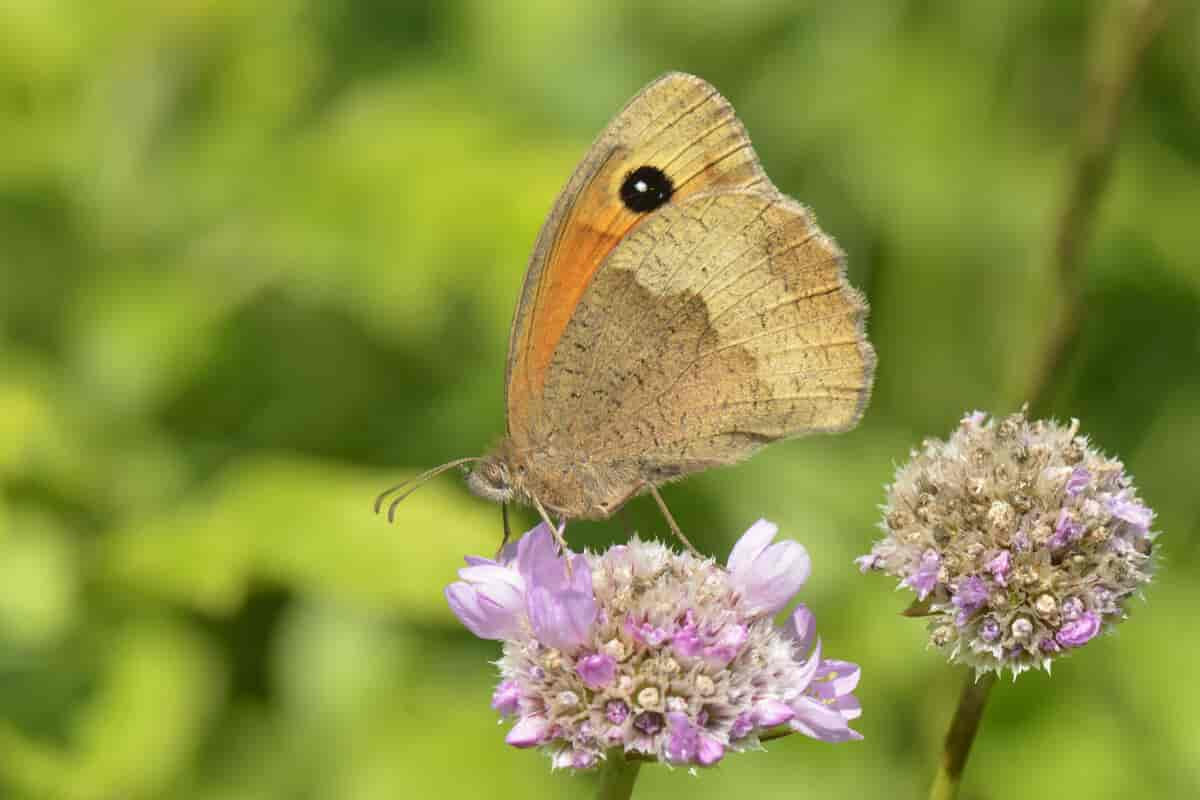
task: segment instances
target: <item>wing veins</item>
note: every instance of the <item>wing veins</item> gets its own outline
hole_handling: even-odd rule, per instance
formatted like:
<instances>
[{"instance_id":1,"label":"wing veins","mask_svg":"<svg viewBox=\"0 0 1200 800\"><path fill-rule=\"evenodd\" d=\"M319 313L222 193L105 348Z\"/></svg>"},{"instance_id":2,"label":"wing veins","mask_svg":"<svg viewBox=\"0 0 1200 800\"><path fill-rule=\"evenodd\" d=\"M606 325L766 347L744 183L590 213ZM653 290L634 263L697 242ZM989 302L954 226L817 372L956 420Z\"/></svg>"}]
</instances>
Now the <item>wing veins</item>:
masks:
<instances>
[{"instance_id":1,"label":"wing veins","mask_svg":"<svg viewBox=\"0 0 1200 800\"><path fill-rule=\"evenodd\" d=\"M731 230L722 243L729 241L735 234L742 231L751 224L758 221L777 201L772 197L755 216L743 226ZM681 259L679 265L663 285L669 286L704 241L704 237L700 237L694 244L686 259ZM752 245L725 264L718 273L713 274L697 294L699 296L702 292L719 275L723 275L743 255L752 249ZM627 334L622 341L622 347L631 341L633 333L651 310L647 309L640 314L636 324L628 326ZM596 360L582 389L586 390L592 388L592 380L598 370L602 365ZM635 281L637 272L645 265L646 260L655 248L651 247L640 263L638 269L634 271ZM679 309L668 321L668 325L677 320L687 307ZM716 193L712 196L709 208L722 196ZM627 288L621 299L627 295L629 289ZM639 350L639 354L645 350Z\"/></svg>"},{"instance_id":2,"label":"wing veins","mask_svg":"<svg viewBox=\"0 0 1200 800\"><path fill-rule=\"evenodd\" d=\"M751 144L748 139L732 149L728 151L706 165L703 169L696 172L681 184L674 189L676 193L680 192L684 187L698 176L703 174L724 161L742 151L750 148Z\"/></svg>"}]
</instances>

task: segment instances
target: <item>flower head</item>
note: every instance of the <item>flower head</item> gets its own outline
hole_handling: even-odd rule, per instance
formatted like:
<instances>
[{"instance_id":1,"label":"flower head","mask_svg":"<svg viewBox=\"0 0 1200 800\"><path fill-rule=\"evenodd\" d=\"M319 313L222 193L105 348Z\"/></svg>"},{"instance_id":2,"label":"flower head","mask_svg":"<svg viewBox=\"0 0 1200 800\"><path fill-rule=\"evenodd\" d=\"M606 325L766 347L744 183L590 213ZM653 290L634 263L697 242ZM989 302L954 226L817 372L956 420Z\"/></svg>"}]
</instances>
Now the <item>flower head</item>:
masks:
<instances>
[{"instance_id":1,"label":"flower head","mask_svg":"<svg viewBox=\"0 0 1200 800\"><path fill-rule=\"evenodd\" d=\"M931 642L954 660L973 665L979 672L1049 668L1052 658L1084 644L1124 617L1124 602L1152 577L1154 566L1152 511L1141 502L1121 463L1100 454L1078 431L1077 419L1068 428L1052 422L1029 422L1021 412L997 421L978 411L965 417L948 441L930 440L901 467L888 491L883 527L887 535L857 562L863 572L877 570L895 576L929 605Z\"/></svg>"},{"instance_id":2,"label":"flower head","mask_svg":"<svg viewBox=\"0 0 1200 800\"><path fill-rule=\"evenodd\" d=\"M830 743L862 738L847 724L861 714L854 692L860 674L856 664L823 658L812 613L801 604L780 627L771 617L791 600L811 571L805 548L790 540L772 544L778 528L760 520L736 543L727 567L636 538L600 554L559 554L546 526L538 526L497 562L473 557L445 593L454 613L477 636L502 640L501 679L492 697L492 707L515 722L505 740L515 747L541 747L550 753L552 767L593 768L611 747L688 767L713 765L728 752L758 748L761 734L781 726Z\"/></svg>"}]
</instances>

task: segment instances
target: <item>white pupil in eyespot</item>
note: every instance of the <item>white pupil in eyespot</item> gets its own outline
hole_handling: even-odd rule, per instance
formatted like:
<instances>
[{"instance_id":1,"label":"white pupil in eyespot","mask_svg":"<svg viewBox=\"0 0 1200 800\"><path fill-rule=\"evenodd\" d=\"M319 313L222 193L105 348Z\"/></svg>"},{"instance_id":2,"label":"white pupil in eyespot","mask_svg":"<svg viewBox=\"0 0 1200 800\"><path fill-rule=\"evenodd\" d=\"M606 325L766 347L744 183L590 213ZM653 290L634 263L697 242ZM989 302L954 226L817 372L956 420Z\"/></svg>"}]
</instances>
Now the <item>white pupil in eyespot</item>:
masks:
<instances>
[{"instance_id":1,"label":"white pupil in eyespot","mask_svg":"<svg viewBox=\"0 0 1200 800\"><path fill-rule=\"evenodd\" d=\"M634 185L635 190L640 193L648 191L649 187L647 183L643 180L638 180Z\"/></svg>"}]
</instances>

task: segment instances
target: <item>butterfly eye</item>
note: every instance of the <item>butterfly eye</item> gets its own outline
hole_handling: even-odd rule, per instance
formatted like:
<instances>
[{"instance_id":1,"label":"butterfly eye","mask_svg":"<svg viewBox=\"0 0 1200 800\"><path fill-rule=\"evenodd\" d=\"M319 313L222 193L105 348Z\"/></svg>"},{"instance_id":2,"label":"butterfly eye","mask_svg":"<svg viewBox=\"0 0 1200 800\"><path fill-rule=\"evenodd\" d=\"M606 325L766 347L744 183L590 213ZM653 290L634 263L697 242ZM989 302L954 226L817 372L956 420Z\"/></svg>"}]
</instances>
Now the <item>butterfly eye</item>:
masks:
<instances>
[{"instance_id":1,"label":"butterfly eye","mask_svg":"<svg viewBox=\"0 0 1200 800\"><path fill-rule=\"evenodd\" d=\"M637 168L627 175L620 189L620 196L627 208L636 213L644 213L655 210L670 200L675 188L669 177L660 169L648 165Z\"/></svg>"}]
</instances>

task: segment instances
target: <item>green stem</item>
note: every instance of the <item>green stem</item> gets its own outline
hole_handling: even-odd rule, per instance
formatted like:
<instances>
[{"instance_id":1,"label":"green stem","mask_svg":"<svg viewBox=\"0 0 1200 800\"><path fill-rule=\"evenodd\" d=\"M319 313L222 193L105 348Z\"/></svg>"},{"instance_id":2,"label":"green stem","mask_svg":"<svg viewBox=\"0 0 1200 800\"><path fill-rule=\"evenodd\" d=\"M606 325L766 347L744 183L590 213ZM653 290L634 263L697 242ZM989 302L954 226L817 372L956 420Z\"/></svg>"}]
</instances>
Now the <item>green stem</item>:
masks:
<instances>
[{"instance_id":1,"label":"green stem","mask_svg":"<svg viewBox=\"0 0 1200 800\"><path fill-rule=\"evenodd\" d=\"M1045 265L1055 276L1061 298L1038 362L1024 394L1034 416L1044 414L1051 399L1051 391L1077 341L1084 314L1081 271L1086 244L1094 226L1100 199L1108 183L1117 146L1121 114L1147 49L1165 22L1167 0L1112 0L1108 15L1100 21L1089 66L1080 132ZM956 798L967 759L996 676L990 673L977 679L972 670L962 692L930 794L930 800L952 800Z\"/></svg>"},{"instance_id":2,"label":"green stem","mask_svg":"<svg viewBox=\"0 0 1200 800\"><path fill-rule=\"evenodd\" d=\"M636 779L641 766L641 761L634 759L626 759L623 753L618 748L608 752L608 756L601 768L600 780L596 795L597 800L627 800L631 797Z\"/></svg>"},{"instance_id":3,"label":"green stem","mask_svg":"<svg viewBox=\"0 0 1200 800\"><path fill-rule=\"evenodd\" d=\"M996 680L994 672L976 678L974 670L969 671L952 724L946 738L942 759L929 795L930 800L953 800L957 795L966 761L980 724L989 694Z\"/></svg>"}]
</instances>

